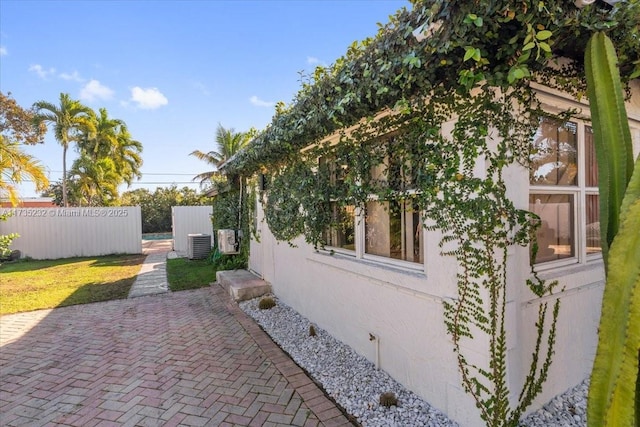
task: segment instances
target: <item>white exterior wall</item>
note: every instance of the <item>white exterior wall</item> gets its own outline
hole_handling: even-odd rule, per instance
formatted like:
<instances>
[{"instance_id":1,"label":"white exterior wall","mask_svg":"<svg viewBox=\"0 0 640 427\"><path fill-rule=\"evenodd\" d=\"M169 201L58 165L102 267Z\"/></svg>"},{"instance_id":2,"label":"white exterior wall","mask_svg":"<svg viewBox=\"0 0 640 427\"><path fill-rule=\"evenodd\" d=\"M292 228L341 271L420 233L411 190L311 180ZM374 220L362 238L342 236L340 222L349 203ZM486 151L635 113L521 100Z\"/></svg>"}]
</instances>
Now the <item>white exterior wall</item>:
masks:
<instances>
[{"instance_id":1,"label":"white exterior wall","mask_svg":"<svg viewBox=\"0 0 640 427\"><path fill-rule=\"evenodd\" d=\"M271 234L259 206L259 242L252 240L250 260L260 260L259 266L250 261L250 267L272 285L274 293L285 303L372 362L376 363L398 381L424 398L431 404L466 426L480 425L473 401L462 391L451 341L444 329L442 298L454 296L456 264L455 259L440 256L438 233L427 233L425 237L426 268L429 273L408 272L337 254L318 253L301 238L294 242L297 247L292 248L285 242L278 243ZM376 341L370 341L369 333L377 336L379 360L376 361ZM486 360L480 351L474 358Z\"/></svg>"},{"instance_id":2,"label":"white exterior wall","mask_svg":"<svg viewBox=\"0 0 640 427\"><path fill-rule=\"evenodd\" d=\"M15 239L11 246L11 250L21 250L23 258L27 256L36 259L53 259L75 257L96 256L112 254L142 254L141 234L141 213L140 206L135 207L61 208L10 208L0 209L0 213L10 212L14 214L6 222L0 221L0 234L18 233L20 237Z\"/></svg>"},{"instance_id":3,"label":"white exterior wall","mask_svg":"<svg viewBox=\"0 0 640 427\"><path fill-rule=\"evenodd\" d=\"M214 245L214 238L211 217L213 210L212 206L173 206L172 212L173 249L179 253L188 253L188 234L206 234L211 235L211 244Z\"/></svg>"},{"instance_id":4,"label":"white exterior wall","mask_svg":"<svg viewBox=\"0 0 640 427\"><path fill-rule=\"evenodd\" d=\"M317 252L301 238L294 242L297 247L277 242L269 231L261 206L257 205L259 241L252 240L249 267L269 282L279 299L376 364L375 341L368 340L370 332L379 338L379 366L405 386L464 426L482 426L475 404L463 391L451 340L445 331L442 300L455 296L457 264L452 257L442 257L438 245L441 236L435 232L425 232L425 273L411 272L337 254L333 255ZM516 399L528 369L536 335L535 324L539 302L549 302L549 320L555 298L561 298L555 353L549 375L541 393L528 411L535 410L555 396L578 384L590 374L596 347L602 293L604 288L604 270L601 260L578 266L567 266L546 271L541 274L543 279L560 281L555 295L538 300L524 283L530 275L528 248L513 247L508 250L508 287L506 317L508 348L508 381ZM509 194L517 207L528 209L528 171L521 166L512 166L505 174ZM640 85L636 85L636 96L627 106L632 128L635 157L640 150ZM465 350L468 362L487 361L487 343L477 339ZM555 101L552 95L546 99L549 105Z\"/></svg>"}]
</instances>

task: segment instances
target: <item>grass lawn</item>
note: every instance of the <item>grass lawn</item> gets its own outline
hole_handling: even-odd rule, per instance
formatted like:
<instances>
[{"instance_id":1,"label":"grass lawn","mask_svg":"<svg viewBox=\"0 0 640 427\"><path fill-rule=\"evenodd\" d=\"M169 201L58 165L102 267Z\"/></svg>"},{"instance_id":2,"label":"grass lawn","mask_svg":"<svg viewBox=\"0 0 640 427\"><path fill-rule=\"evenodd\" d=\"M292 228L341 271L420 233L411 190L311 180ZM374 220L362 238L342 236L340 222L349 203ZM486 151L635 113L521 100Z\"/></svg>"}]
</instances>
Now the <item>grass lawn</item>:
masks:
<instances>
[{"instance_id":1,"label":"grass lawn","mask_svg":"<svg viewBox=\"0 0 640 427\"><path fill-rule=\"evenodd\" d=\"M55 260L35 260L0 264L0 314L6 314L80 304L117 299L126 298L146 255L113 255L100 257L82 258L71 258Z\"/></svg>"},{"instance_id":2,"label":"grass lawn","mask_svg":"<svg viewBox=\"0 0 640 427\"><path fill-rule=\"evenodd\" d=\"M166 267L169 286L172 291L176 291L199 288L207 286L216 280L216 269L206 260L190 260L187 258L177 258L175 259L168 259Z\"/></svg>"}]
</instances>

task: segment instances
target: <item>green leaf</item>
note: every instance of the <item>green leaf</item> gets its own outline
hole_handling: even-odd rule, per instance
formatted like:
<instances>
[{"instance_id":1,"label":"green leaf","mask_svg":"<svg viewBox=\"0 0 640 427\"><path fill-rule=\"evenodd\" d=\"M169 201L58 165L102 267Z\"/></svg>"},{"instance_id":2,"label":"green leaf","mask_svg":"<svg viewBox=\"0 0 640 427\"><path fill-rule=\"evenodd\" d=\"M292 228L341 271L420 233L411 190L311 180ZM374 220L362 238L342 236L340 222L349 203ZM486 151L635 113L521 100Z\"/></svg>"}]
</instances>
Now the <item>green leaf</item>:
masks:
<instances>
[{"instance_id":1,"label":"green leaf","mask_svg":"<svg viewBox=\"0 0 640 427\"><path fill-rule=\"evenodd\" d=\"M466 49L463 61L466 61L474 57L475 53L476 53L476 49L472 47L469 46L464 49Z\"/></svg>"},{"instance_id":2,"label":"green leaf","mask_svg":"<svg viewBox=\"0 0 640 427\"><path fill-rule=\"evenodd\" d=\"M543 42L542 42L538 44L538 45L540 49L546 52L551 52L551 49L550 47L547 43Z\"/></svg>"},{"instance_id":3,"label":"green leaf","mask_svg":"<svg viewBox=\"0 0 640 427\"><path fill-rule=\"evenodd\" d=\"M518 79L520 79L524 77L525 76L525 72L520 68L516 68L513 73L515 78Z\"/></svg>"},{"instance_id":4,"label":"green leaf","mask_svg":"<svg viewBox=\"0 0 640 427\"><path fill-rule=\"evenodd\" d=\"M548 39L552 36L552 32L548 30L544 30L537 33L536 34L536 39L540 41L546 40Z\"/></svg>"},{"instance_id":5,"label":"green leaf","mask_svg":"<svg viewBox=\"0 0 640 427\"><path fill-rule=\"evenodd\" d=\"M535 43L533 42L529 42L523 47L523 51L526 51L534 48L535 47Z\"/></svg>"},{"instance_id":6,"label":"green leaf","mask_svg":"<svg viewBox=\"0 0 640 427\"><path fill-rule=\"evenodd\" d=\"M466 24L468 24L476 21L478 18L476 14L468 14L463 21Z\"/></svg>"}]
</instances>

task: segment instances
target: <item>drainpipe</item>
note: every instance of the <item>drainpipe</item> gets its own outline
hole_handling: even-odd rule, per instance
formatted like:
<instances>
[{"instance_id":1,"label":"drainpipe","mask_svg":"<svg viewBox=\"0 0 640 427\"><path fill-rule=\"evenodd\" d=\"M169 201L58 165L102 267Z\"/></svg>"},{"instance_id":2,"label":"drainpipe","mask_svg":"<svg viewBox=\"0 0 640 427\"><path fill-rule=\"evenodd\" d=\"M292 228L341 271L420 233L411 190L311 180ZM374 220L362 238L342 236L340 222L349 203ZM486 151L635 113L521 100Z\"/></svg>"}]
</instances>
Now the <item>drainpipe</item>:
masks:
<instances>
[{"instance_id":1,"label":"drainpipe","mask_svg":"<svg viewBox=\"0 0 640 427\"><path fill-rule=\"evenodd\" d=\"M240 240L245 236L241 235L243 234L242 229L242 218L243 196L243 177L239 175L239 206L238 219L237 236L238 252L239 250L240 244Z\"/></svg>"}]
</instances>

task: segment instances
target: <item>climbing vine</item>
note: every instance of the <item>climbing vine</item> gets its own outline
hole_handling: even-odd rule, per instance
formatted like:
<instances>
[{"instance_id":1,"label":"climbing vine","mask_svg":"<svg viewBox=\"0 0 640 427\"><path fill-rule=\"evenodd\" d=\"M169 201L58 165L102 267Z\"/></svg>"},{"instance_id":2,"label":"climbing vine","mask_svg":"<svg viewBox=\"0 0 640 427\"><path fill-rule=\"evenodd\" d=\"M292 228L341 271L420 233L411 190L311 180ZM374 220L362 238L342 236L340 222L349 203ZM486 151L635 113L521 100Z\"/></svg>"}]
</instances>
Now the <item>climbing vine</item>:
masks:
<instances>
[{"instance_id":1,"label":"climbing vine","mask_svg":"<svg viewBox=\"0 0 640 427\"><path fill-rule=\"evenodd\" d=\"M502 1L486 2L415 1L413 11L400 10L379 32L377 37L353 44L345 56L328 68L318 68L303 86L290 107L279 105L271 125L225 167L228 174L250 175L260 170L269 176L265 213L269 228L278 240L291 241L300 235L317 247L325 245L325 230L339 225L331 205L365 207L368 201L407 201L421 216L427 229L442 231L441 252L458 260L457 297L445 302L445 327L452 338L464 390L473 397L487 426L513 426L543 387L552 359L560 303L540 303L535 326L537 333L529 371L519 393L512 393L507 386L505 310L510 279L507 275L507 249L513 245L534 247L539 217L514 205L507 194L505 171L517 165L528 167L532 138L543 114L532 83L540 83L581 97L585 91L582 55L590 32L608 30L619 51L621 77L624 83L640 75L640 3L636 0L616 3L614 8L602 2L580 9L567 1ZM489 345L489 366L471 364L464 353L466 340L485 339ZM538 298L553 294L556 284L539 280L534 272L525 284ZM561 119L568 119L575 112L566 112Z\"/></svg>"}]
</instances>

